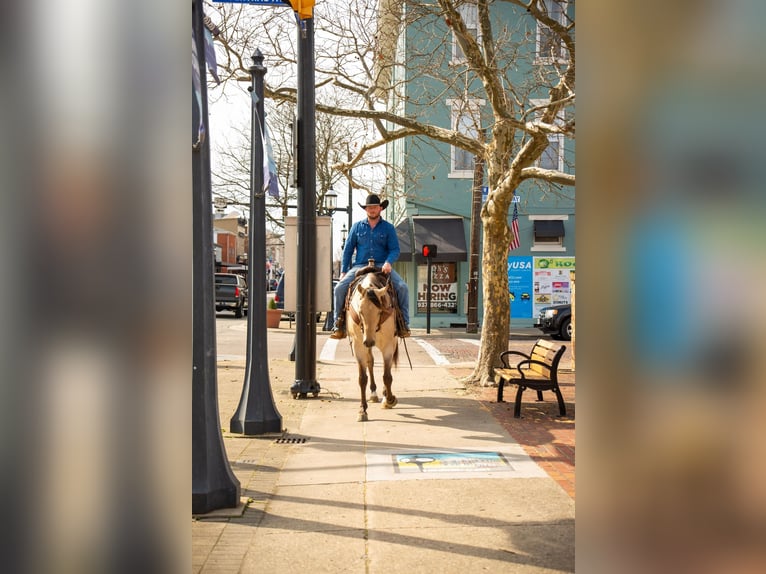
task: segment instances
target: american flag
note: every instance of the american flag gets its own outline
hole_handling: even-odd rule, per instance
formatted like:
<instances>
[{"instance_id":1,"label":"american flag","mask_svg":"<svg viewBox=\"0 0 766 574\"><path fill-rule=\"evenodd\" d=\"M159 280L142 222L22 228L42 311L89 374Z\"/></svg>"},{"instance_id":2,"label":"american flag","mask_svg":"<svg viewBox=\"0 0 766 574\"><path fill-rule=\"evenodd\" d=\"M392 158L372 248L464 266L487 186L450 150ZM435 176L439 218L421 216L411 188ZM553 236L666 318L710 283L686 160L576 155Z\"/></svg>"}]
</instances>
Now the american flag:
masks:
<instances>
[{"instance_id":1,"label":"american flag","mask_svg":"<svg viewBox=\"0 0 766 574\"><path fill-rule=\"evenodd\" d=\"M516 249L520 246L519 233L518 218L518 214L517 203L514 203L514 207L512 221L511 225L513 236L509 246L509 251Z\"/></svg>"}]
</instances>

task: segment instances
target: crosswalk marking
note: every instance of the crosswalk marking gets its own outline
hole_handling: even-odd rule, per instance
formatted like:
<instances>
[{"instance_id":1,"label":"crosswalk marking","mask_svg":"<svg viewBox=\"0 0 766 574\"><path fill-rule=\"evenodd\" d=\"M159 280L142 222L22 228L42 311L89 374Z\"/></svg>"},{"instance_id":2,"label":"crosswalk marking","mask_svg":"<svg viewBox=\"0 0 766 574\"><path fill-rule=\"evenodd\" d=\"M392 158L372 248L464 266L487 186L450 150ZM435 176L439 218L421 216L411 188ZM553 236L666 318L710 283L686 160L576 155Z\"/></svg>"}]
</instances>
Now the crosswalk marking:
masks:
<instances>
[{"instance_id":1,"label":"crosswalk marking","mask_svg":"<svg viewBox=\"0 0 766 574\"><path fill-rule=\"evenodd\" d=\"M338 340L336 339L328 338L324 345L320 354L319 359L322 360L331 361L335 359L336 352Z\"/></svg>"},{"instance_id":2,"label":"crosswalk marking","mask_svg":"<svg viewBox=\"0 0 766 574\"><path fill-rule=\"evenodd\" d=\"M442 354L439 350L424 339L415 337L410 340L418 344L426 352L436 365L451 365L449 359ZM319 356L319 360L328 361L335 361L338 347L338 339L327 338L322 348ZM480 346L482 342L478 339L469 339L458 339L459 341L470 344L473 346Z\"/></svg>"},{"instance_id":3,"label":"crosswalk marking","mask_svg":"<svg viewBox=\"0 0 766 574\"><path fill-rule=\"evenodd\" d=\"M422 339L418 338L413 338L412 340L421 346L437 365L446 365L450 364L447 358L442 355L436 348L426 341Z\"/></svg>"}]
</instances>

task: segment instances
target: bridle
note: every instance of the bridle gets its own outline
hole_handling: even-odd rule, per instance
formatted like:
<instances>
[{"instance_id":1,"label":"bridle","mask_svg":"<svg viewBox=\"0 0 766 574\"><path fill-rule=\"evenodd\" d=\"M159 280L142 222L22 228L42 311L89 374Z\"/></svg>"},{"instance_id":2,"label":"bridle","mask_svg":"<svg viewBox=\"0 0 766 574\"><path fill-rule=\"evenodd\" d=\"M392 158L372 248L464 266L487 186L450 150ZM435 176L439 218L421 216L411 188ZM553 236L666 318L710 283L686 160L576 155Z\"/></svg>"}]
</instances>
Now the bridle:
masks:
<instances>
[{"instance_id":1,"label":"bridle","mask_svg":"<svg viewBox=\"0 0 766 574\"><path fill-rule=\"evenodd\" d=\"M383 307L383 305L379 298L372 292L372 288L367 288L365 296L368 301L372 303L381 310L376 328L376 332L380 331L381 326L394 312L394 308L391 302L391 297L389 296L389 303L387 307ZM360 315L350 303L347 307L353 321L364 331L364 327ZM357 287L366 275L358 275L354 280L349 287L349 293L354 293ZM385 287L388 293L392 288L389 278L386 274L384 285L378 288ZM378 276L382 275L379 272Z\"/></svg>"}]
</instances>

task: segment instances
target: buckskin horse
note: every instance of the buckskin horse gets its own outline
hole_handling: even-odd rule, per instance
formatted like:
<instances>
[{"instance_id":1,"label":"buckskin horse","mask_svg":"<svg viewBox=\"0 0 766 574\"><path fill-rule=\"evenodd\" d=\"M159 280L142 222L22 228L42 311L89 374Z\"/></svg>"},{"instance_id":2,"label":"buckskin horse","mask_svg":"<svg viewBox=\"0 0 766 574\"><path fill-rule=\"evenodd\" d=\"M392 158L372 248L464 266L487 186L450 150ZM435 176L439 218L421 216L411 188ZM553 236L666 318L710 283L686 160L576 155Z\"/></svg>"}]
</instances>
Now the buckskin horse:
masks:
<instances>
[{"instance_id":1,"label":"buckskin horse","mask_svg":"<svg viewBox=\"0 0 766 574\"><path fill-rule=\"evenodd\" d=\"M391 367L398 364L398 340L396 336L396 316L398 309L395 304L393 290L389 290L388 277L377 268L367 267L357 272L357 277L351 285L346 314L346 327L353 353L358 363L361 404L358 418L360 422L368 420L366 391L369 372L370 390L370 402L379 403L373 370L374 364L373 347L377 347L381 352L384 364L383 377L384 387L383 396L385 400L383 408L392 408L399 402L391 390L392 380Z\"/></svg>"}]
</instances>

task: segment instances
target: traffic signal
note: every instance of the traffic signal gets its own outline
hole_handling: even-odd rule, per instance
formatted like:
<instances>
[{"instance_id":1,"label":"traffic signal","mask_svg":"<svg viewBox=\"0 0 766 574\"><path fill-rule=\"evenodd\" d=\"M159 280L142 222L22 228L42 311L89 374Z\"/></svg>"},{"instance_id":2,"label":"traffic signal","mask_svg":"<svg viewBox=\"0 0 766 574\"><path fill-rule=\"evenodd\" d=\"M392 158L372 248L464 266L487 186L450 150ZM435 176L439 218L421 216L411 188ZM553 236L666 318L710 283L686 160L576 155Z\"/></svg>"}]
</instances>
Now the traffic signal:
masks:
<instances>
[{"instance_id":1,"label":"traffic signal","mask_svg":"<svg viewBox=\"0 0 766 574\"><path fill-rule=\"evenodd\" d=\"M436 257L437 253L437 245L433 244L424 244L422 247L422 256L426 258L432 257Z\"/></svg>"},{"instance_id":2,"label":"traffic signal","mask_svg":"<svg viewBox=\"0 0 766 574\"><path fill-rule=\"evenodd\" d=\"M290 4L294 11L299 15L300 19L306 19L313 18L313 9L315 0L283 0L283 2Z\"/></svg>"}]
</instances>

